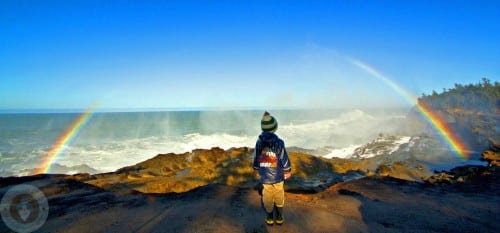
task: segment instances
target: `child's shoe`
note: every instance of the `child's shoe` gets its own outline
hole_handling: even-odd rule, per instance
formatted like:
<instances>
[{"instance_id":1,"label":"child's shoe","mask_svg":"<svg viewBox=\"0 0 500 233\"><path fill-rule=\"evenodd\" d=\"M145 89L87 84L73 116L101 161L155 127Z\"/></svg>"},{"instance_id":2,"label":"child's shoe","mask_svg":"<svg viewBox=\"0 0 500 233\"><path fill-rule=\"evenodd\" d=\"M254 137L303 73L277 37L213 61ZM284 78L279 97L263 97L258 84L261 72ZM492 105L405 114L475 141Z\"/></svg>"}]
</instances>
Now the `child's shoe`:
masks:
<instances>
[{"instance_id":1,"label":"child's shoe","mask_svg":"<svg viewBox=\"0 0 500 233\"><path fill-rule=\"evenodd\" d=\"M272 225L274 224L274 219L273 212L269 213L267 213L267 216L265 220L266 224L271 226Z\"/></svg>"},{"instance_id":2,"label":"child's shoe","mask_svg":"<svg viewBox=\"0 0 500 233\"><path fill-rule=\"evenodd\" d=\"M275 220L276 224L281 225L284 223L283 212L283 207L276 207L277 213L276 222Z\"/></svg>"}]
</instances>

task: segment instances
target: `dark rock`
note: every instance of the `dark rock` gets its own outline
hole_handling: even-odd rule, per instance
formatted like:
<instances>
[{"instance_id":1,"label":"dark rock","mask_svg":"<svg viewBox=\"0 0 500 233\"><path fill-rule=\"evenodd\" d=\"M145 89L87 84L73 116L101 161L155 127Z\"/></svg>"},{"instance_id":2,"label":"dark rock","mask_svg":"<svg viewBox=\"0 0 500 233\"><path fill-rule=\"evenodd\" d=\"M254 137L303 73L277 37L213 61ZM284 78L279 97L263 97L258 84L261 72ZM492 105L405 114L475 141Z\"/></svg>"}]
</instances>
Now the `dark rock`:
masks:
<instances>
[{"instance_id":1,"label":"dark rock","mask_svg":"<svg viewBox=\"0 0 500 233\"><path fill-rule=\"evenodd\" d=\"M482 160L487 161L489 164L489 166L500 166L500 152L492 150L488 150L482 153Z\"/></svg>"}]
</instances>

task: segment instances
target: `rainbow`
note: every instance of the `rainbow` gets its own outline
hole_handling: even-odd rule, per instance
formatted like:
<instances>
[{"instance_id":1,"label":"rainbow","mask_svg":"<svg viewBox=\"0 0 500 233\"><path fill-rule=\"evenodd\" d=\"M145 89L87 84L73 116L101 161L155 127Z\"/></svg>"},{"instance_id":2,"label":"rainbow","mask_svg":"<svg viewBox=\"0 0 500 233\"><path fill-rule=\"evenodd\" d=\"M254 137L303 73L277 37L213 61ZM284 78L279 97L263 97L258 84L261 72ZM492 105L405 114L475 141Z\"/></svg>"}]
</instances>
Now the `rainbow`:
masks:
<instances>
[{"instance_id":1,"label":"rainbow","mask_svg":"<svg viewBox=\"0 0 500 233\"><path fill-rule=\"evenodd\" d=\"M75 137L88 122L91 118L97 105L97 102L78 115L78 116L62 134L58 138L54 143L51 148L46 154L43 158L41 163L36 168L32 175L45 173L49 173L51 167L55 162L62 154L66 145L70 144Z\"/></svg>"},{"instance_id":2,"label":"rainbow","mask_svg":"<svg viewBox=\"0 0 500 233\"><path fill-rule=\"evenodd\" d=\"M440 137L451 150L456 154L458 158L465 160L469 159L469 155L468 150L466 146L457 136L452 130L431 108L421 101L417 101L418 98L408 91L381 73L371 66L365 63L353 58L349 57L345 57L345 59L355 66L367 72L371 75L379 79L385 83L393 89L400 94L411 104L416 106L421 115L435 128L438 133Z\"/></svg>"}]
</instances>

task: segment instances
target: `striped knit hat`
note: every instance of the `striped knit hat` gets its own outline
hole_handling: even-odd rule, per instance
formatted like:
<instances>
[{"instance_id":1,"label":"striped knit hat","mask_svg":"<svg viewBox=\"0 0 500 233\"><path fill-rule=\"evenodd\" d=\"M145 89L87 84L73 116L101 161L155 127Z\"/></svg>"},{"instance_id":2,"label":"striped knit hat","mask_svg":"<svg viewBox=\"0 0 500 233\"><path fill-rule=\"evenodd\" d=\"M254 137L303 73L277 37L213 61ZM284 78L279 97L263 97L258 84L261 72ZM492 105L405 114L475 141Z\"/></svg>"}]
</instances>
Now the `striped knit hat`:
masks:
<instances>
[{"instance_id":1,"label":"striped knit hat","mask_svg":"<svg viewBox=\"0 0 500 233\"><path fill-rule=\"evenodd\" d=\"M262 131L269 132L273 132L273 133L277 130L278 126L278 124L275 118L272 116L266 111L263 116L261 121L261 125Z\"/></svg>"}]
</instances>

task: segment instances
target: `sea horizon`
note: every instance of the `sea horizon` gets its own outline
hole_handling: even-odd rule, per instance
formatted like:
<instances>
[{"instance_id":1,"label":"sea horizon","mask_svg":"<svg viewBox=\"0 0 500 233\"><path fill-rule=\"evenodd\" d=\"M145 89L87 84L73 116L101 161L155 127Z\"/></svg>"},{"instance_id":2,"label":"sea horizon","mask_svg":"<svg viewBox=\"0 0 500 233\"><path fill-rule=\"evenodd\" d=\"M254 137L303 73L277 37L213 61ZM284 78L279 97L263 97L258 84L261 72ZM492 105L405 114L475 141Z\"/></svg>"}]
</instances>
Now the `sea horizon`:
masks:
<instances>
[{"instance_id":1,"label":"sea horizon","mask_svg":"<svg viewBox=\"0 0 500 233\"><path fill-rule=\"evenodd\" d=\"M371 107L358 107L354 106L352 107L161 107L117 108L96 108L91 111L95 113L105 113L150 112L180 112L187 111L185 112L200 111L327 111L350 110L355 110L357 109L365 111L376 110L410 110L415 106L407 106ZM63 113L81 113L87 111L87 108L0 108L0 114L28 114Z\"/></svg>"}]
</instances>

